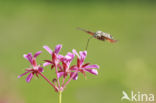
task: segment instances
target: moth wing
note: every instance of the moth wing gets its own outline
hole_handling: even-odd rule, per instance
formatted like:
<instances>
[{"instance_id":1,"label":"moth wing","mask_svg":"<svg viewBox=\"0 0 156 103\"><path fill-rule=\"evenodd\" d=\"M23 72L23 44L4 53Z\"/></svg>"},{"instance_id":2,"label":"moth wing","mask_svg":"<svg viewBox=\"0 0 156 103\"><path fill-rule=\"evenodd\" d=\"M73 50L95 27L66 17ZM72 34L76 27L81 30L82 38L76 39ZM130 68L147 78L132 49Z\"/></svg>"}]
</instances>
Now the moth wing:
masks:
<instances>
[{"instance_id":1,"label":"moth wing","mask_svg":"<svg viewBox=\"0 0 156 103\"><path fill-rule=\"evenodd\" d=\"M107 38L105 37L105 39L112 43L116 43L118 41L113 39Z\"/></svg>"},{"instance_id":2,"label":"moth wing","mask_svg":"<svg viewBox=\"0 0 156 103\"><path fill-rule=\"evenodd\" d=\"M77 28L77 29L85 32L93 36L95 33L81 28Z\"/></svg>"}]
</instances>

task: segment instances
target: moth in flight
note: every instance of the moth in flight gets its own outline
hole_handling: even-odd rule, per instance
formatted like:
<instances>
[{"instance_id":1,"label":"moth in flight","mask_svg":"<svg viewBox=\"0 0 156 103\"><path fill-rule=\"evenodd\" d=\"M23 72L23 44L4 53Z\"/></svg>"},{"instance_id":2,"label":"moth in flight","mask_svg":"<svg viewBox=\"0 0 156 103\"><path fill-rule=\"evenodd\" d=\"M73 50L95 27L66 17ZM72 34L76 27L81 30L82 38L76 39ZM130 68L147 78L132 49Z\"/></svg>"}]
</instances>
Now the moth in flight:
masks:
<instances>
[{"instance_id":1,"label":"moth in flight","mask_svg":"<svg viewBox=\"0 0 156 103\"><path fill-rule=\"evenodd\" d=\"M78 28L78 29L87 33L91 35L92 37L89 38L87 44L86 49L87 51L89 40L94 37L95 38L99 40L104 41L106 40L112 43L114 43L118 41L114 39L113 38L110 34L100 31L100 30L96 32L92 32L81 28Z\"/></svg>"}]
</instances>

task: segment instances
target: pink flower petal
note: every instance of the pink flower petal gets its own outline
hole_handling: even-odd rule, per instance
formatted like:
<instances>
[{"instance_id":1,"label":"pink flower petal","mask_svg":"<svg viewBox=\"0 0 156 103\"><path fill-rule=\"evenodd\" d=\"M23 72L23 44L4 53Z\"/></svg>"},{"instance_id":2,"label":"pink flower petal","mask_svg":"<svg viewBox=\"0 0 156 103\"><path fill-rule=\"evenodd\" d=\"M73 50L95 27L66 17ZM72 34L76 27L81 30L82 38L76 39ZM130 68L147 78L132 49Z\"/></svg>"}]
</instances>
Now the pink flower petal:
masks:
<instances>
[{"instance_id":1,"label":"pink flower petal","mask_svg":"<svg viewBox=\"0 0 156 103\"><path fill-rule=\"evenodd\" d=\"M79 52L81 57L86 58L87 54L87 51L81 51Z\"/></svg>"},{"instance_id":2,"label":"pink flower petal","mask_svg":"<svg viewBox=\"0 0 156 103\"><path fill-rule=\"evenodd\" d=\"M88 65L83 68L87 69L91 69L94 68L99 69L99 66L97 65Z\"/></svg>"},{"instance_id":3,"label":"pink flower petal","mask_svg":"<svg viewBox=\"0 0 156 103\"><path fill-rule=\"evenodd\" d=\"M72 53L70 52L69 51L65 57L66 60L72 60L73 59L75 55Z\"/></svg>"},{"instance_id":4,"label":"pink flower petal","mask_svg":"<svg viewBox=\"0 0 156 103\"><path fill-rule=\"evenodd\" d=\"M61 60L65 65L66 63L67 69L69 67L75 55L69 52L68 52L66 56L63 56L65 57Z\"/></svg>"},{"instance_id":5,"label":"pink flower petal","mask_svg":"<svg viewBox=\"0 0 156 103\"><path fill-rule=\"evenodd\" d=\"M44 67L50 65L52 63L46 62L44 63L43 64Z\"/></svg>"},{"instance_id":6,"label":"pink flower petal","mask_svg":"<svg viewBox=\"0 0 156 103\"><path fill-rule=\"evenodd\" d=\"M41 51L39 51L34 54L34 58L35 58L43 52Z\"/></svg>"},{"instance_id":7,"label":"pink flower petal","mask_svg":"<svg viewBox=\"0 0 156 103\"><path fill-rule=\"evenodd\" d=\"M32 59L33 59L32 53L27 53L29 54L24 54L24 58L28 60L32 65L33 63Z\"/></svg>"},{"instance_id":8,"label":"pink flower petal","mask_svg":"<svg viewBox=\"0 0 156 103\"><path fill-rule=\"evenodd\" d=\"M75 74L75 72L71 72L70 77L72 77L74 75L73 80L77 80L78 79L78 73ZM75 75L74 74L75 74Z\"/></svg>"},{"instance_id":9,"label":"pink flower petal","mask_svg":"<svg viewBox=\"0 0 156 103\"><path fill-rule=\"evenodd\" d=\"M74 71L78 70L78 67L75 65L74 65L70 67L70 70Z\"/></svg>"},{"instance_id":10,"label":"pink flower petal","mask_svg":"<svg viewBox=\"0 0 156 103\"><path fill-rule=\"evenodd\" d=\"M33 73L31 73L27 76L26 81L27 82L29 83L31 80L33 76Z\"/></svg>"},{"instance_id":11,"label":"pink flower petal","mask_svg":"<svg viewBox=\"0 0 156 103\"><path fill-rule=\"evenodd\" d=\"M98 75L98 73L97 69L83 69L86 71L95 75Z\"/></svg>"},{"instance_id":12,"label":"pink flower petal","mask_svg":"<svg viewBox=\"0 0 156 103\"><path fill-rule=\"evenodd\" d=\"M57 75L58 79L59 78L64 75L64 72L58 72Z\"/></svg>"},{"instance_id":13,"label":"pink flower petal","mask_svg":"<svg viewBox=\"0 0 156 103\"><path fill-rule=\"evenodd\" d=\"M81 60L84 61L84 59L85 59L87 55L87 51L82 51L78 52L80 53Z\"/></svg>"},{"instance_id":14,"label":"pink flower petal","mask_svg":"<svg viewBox=\"0 0 156 103\"><path fill-rule=\"evenodd\" d=\"M28 60L27 55L28 54L24 54L23 57Z\"/></svg>"},{"instance_id":15,"label":"pink flower petal","mask_svg":"<svg viewBox=\"0 0 156 103\"><path fill-rule=\"evenodd\" d=\"M56 46L55 49L55 53L58 54L62 47L62 45L60 44Z\"/></svg>"},{"instance_id":16,"label":"pink flower petal","mask_svg":"<svg viewBox=\"0 0 156 103\"><path fill-rule=\"evenodd\" d=\"M52 54L52 50L47 46L43 46L44 49L49 52L49 54L53 55Z\"/></svg>"},{"instance_id":17,"label":"pink flower petal","mask_svg":"<svg viewBox=\"0 0 156 103\"><path fill-rule=\"evenodd\" d=\"M74 49L72 51L79 59L80 57L76 50Z\"/></svg>"},{"instance_id":18,"label":"pink flower petal","mask_svg":"<svg viewBox=\"0 0 156 103\"><path fill-rule=\"evenodd\" d=\"M25 75L31 71L28 71L18 76L18 78L19 78Z\"/></svg>"},{"instance_id":19,"label":"pink flower petal","mask_svg":"<svg viewBox=\"0 0 156 103\"><path fill-rule=\"evenodd\" d=\"M58 53L57 57L60 61L63 57L64 59L64 56L59 54Z\"/></svg>"},{"instance_id":20,"label":"pink flower petal","mask_svg":"<svg viewBox=\"0 0 156 103\"><path fill-rule=\"evenodd\" d=\"M43 72L43 68L41 67L39 67L38 70L39 72Z\"/></svg>"}]
</instances>

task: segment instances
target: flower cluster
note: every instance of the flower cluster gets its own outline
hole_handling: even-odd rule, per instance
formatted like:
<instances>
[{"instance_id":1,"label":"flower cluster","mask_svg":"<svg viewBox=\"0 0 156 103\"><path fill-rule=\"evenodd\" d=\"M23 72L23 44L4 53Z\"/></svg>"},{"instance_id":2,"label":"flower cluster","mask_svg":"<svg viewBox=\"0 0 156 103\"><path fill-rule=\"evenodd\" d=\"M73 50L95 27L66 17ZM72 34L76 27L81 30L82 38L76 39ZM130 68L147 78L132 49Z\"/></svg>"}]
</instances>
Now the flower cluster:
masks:
<instances>
[{"instance_id":1,"label":"flower cluster","mask_svg":"<svg viewBox=\"0 0 156 103\"><path fill-rule=\"evenodd\" d=\"M51 60L43 60L46 62L42 64L44 65L42 66L37 64L36 60L37 56L41 54L41 51L39 51L33 55L31 53L25 54L24 53L24 58L28 60L29 61L31 65L30 67L26 69L26 72L18 76L18 78L19 78L27 74L28 74L27 79L26 77L26 82L30 82L34 75L38 77L40 76L44 78L57 92L61 91L62 92L69 82L73 79L73 80L77 80L78 78L78 73L82 73L85 77L86 76L86 72L88 72L94 75L98 75L98 73L97 69L99 69L99 66L95 64L94 65L90 65L90 63L84 63L85 59L87 55L87 51L80 51L79 53L74 49L73 48L72 52L69 52L64 56L60 54L59 53L62 47L62 45L58 45L54 48L56 49L53 51L47 46L43 46L43 47L50 55L51 56ZM53 79L53 82L52 82L46 78L43 74L43 67L45 67L46 66L50 66L51 69L54 69L55 67L56 76L57 77ZM77 59L77 63L73 65L71 65L71 64L74 59L75 58Z\"/></svg>"}]
</instances>

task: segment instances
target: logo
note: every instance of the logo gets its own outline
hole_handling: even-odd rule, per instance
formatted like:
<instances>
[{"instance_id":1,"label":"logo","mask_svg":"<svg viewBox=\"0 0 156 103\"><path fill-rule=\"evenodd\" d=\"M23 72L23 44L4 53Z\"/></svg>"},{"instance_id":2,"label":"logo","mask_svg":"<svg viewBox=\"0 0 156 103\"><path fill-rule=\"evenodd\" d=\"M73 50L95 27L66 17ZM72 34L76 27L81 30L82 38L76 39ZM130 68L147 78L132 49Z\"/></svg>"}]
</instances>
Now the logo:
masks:
<instances>
[{"instance_id":1,"label":"logo","mask_svg":"<svg viewBox=\"0 0 156 103\"><path fill-rule=\"evenodd\" d=\"M154 100L154 94L151 93L151 94L144 93L131 91L131 95L129 95L124 91L122 91L123 97L122 95L121 101L125 100L139 102L153 102Z\"/></svg>"}]
</instances>

